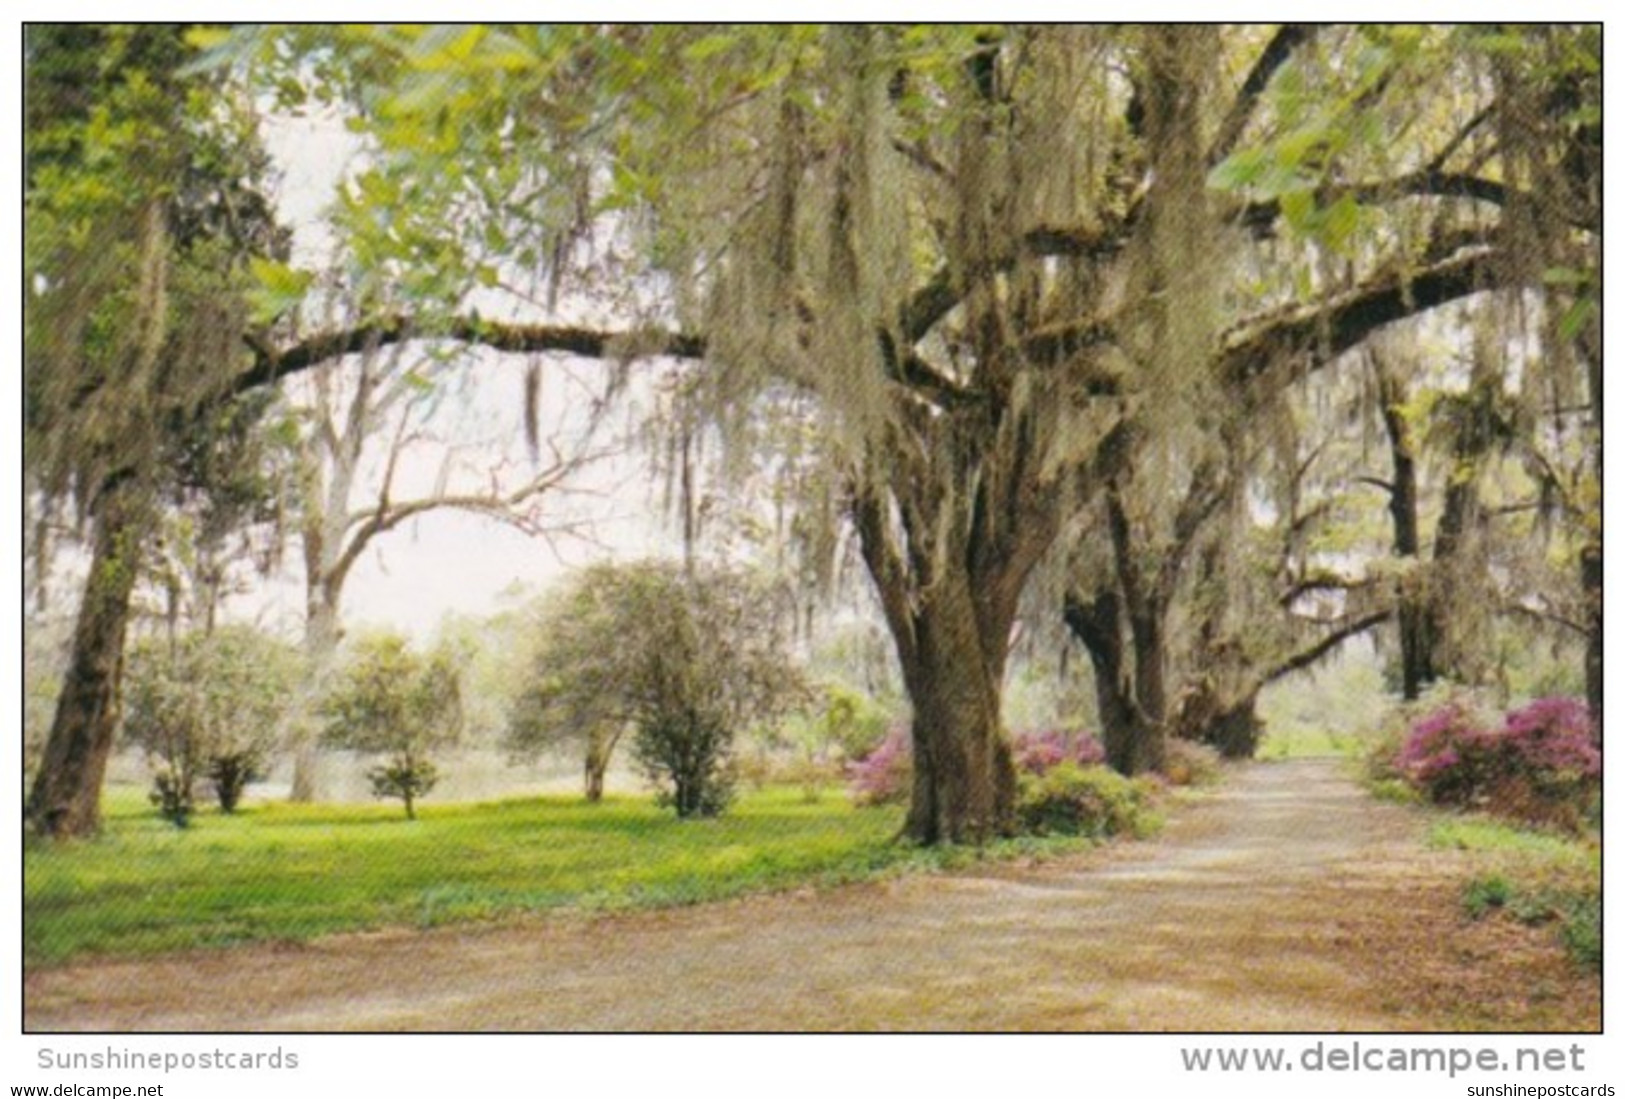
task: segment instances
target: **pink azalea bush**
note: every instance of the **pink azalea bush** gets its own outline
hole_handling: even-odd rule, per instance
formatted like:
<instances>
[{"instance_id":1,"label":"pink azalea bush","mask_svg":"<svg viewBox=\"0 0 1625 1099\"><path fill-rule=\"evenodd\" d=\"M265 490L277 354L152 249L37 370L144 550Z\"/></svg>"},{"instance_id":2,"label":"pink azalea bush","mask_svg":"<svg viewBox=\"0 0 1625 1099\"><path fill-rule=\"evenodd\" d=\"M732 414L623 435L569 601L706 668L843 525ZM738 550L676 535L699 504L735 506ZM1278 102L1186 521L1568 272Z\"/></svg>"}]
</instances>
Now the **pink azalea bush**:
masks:
<instances>
[{"instance_id":1,"label":"pink azalea bush","mask_svg":"<svg viewBox=\"0 0 1625 1099\"><path fill-rule=\"evenodd\" d=\"M911 736L906 722L892 726L877 748L868 755L848 765L847 773L853 798L860 805L892 804L906 800L912 781ZM1104 750L1098 738L1086 732L1071 732L1053 729L1018 731L1011 740L1013 760L1019 774L1040 777L1063 762L1085 767L1104 763Z\"/></svg>"},{"instance_id":2,"label":"pink azalea bush","mask_svg":"<svg viewBox=\"0 0 1625 1099\"><path fill-rule=\"evenodd\" d=\"M910 730L905 722L891 725L878 746L868 755L849 764L847 770L852 796L858 805L877 805L895 803L906 799L912 783L912 759Z\"/></svg>"},{"instance_id":3,"label":"pink azalea bush","mask_svg":"<svg viewBox=\"0 0 1625 1099\"><path fill-rule=\"evenodd\" d=\"M1012 738L1012 752L1015 765L1019 773L1041 776L1060 763L1071 762L1085 767L1104 763L1105 753L1099 739L1088 733L1051 728L1042 730L1026 730L1015 733Z\"/></svg>"},{"instance_id":4,"label":"pink azalea bush","mask_svg":"<svg viewBox=\"0 0 1625 1099\"><path fill-rule=\"evenodd\" d=\"M1455 701L1413 723L1395 758L1396 770L1430 799L1441 804L1484 807L1504 814L1538 821L1574 823L1600 782L1601 759L1589 710L1580 700L1554 697L1537 700L1507 714L1499 725Z\"/></svg>"}]
</instances>

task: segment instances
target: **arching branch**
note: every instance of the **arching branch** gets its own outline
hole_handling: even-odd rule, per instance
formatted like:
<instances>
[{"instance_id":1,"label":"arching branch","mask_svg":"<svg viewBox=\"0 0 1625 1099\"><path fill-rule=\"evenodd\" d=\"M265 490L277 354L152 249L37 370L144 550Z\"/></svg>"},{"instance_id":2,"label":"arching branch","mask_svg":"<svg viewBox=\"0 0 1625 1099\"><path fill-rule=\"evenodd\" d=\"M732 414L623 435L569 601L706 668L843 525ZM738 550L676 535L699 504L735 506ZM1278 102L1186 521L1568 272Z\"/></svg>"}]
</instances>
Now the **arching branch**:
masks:
<instances>
[{"instance_id":1,"label":"arching branch","mask_svg":"<svg viewBox=\"0 0 1625 1099\"><path fill-rule=\"evenodd\" d=\"M1483 248L1439 262L1407 277L1403 272L1392 272L1376 277L1365 285L1307 307L1296 307L1234 326L1224 338L1218 366L1218 376L1243 387L1261 375L1284 355L1308 355L1310 368L1322 365L1353 347L1384 326L1496 286L1499 253L1495 249Z\"/></svg>"},{"instance_id":2,"label":"arching branch","mask_svg":"<svg viewBox=\"0 0 1625 1099\"><path fill-rule=\"evenodd\" d=\"M344 356L414 339L435 339L459 341L503 351L524 353L561 352L589 358L611 358L621 356L661 356L695 359L705 356L706 340L700 336L656 330L608 331L577 326L495 322L475 317L460 317L429 330L418 326L409 318L396 316L342 329L319 333L282 348L262 336L253 334L248 338L253 364L238 377L235 387L239 392L255 388Z\"/></svg>"},{"instance_id":3,"label":"arching branch","mask_svg":"<svg viewBox=\"0 0 1625 1099\"><path fill-rule=\"evenodd\" d=\"M1375 627L1391 617L1392 610L1380 610L1341 625L1309 647L1296 652L1271 667L1264 675L1262 682L1266 684L1313 665L1346 640Z\"/></svg>"},{"instance_id":4,"label":"arching branch","mask_svg":"<svg viewBox=\"0 0 1625 1099\"><path fill-rule=\"evenodd\" d=\"M1309 24L1285 24L1280 27L1261 53L1244 81L1222 123L1208 155L1208 164L1216 164L1230 154L1253 117L1263 93L1276 73L1292 56L1294 52L1313 38L1320 28Z\"/></svg>"}]
</instances>

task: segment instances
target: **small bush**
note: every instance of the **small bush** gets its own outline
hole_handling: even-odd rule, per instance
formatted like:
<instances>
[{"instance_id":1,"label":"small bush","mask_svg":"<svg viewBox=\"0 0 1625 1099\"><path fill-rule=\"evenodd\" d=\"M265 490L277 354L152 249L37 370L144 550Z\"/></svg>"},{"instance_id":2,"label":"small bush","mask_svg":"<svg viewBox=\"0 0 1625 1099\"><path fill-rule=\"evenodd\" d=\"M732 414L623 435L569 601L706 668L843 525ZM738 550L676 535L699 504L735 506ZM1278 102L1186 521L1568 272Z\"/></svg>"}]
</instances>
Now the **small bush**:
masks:
<instances>
[{"instance_id":1,"label":"small bush","mask_svg":"<svg viewBox=\"0 0 1625 1099\"><path fill-rule=\"evenodd\" d=\"M1565 950L1576 963L1593 968L1600 968L1602 948L1601 901L1598 892L1540 886L1530 887L1514 885L1498 873L1469 881L1463 890L1462 903L1466 914L1475 921L1495 912L1503 912L1521 924L1532 926L1557 923Z\"/></svg>"},{"instance_id":2,"label":"small bush","mask_svg":"<svg viewBox=\"0 0 1625 1099\"><path fill-rule=\"evenodd\" d=\"M1102 764L1105 758L1104 748L1098 738L1086 732L1070 732L1059 729L1019 731L1012 736L1011 746L1014 764L1019 773L1040 776L1063 762L1071 762L1084 767Z\"/></svg>"},{"instance_id":3,"label":"small bush","mask_svg":"<svg viewBox=\"0 0 1625 1099\"><path fill-rule=\"evenodd\" d=\"M818 734L823 741L837 747L846 760L855 760L868 756L879 747L892 729L886 710L865 694L836 685L825 687L825 707L817 718Z\"/></svg>"},{"instance_id":4,"label":"small bush","mask_svg":"<svg viewBox=\"0 0 1625 1099\"><path fill-rule=\"evenodd\" d=\"M179 769L166 766L158 769L154 776L154 788L149 797L162 817L181 829L188 827L195 809L191 779Z\"/></svg>"},{"instance_id":5,"label":"small bush","mask_svg":"<svg viewBox=\"0 0 1625 1099\"><path fill-rule=\"evenodd\" d=\"M1585 894L1574 897L1563 910L1562 938L1569 955L1579 964L1600 970L1602 958L1602 915L1600 894Z\"/></svg>"},{"instance_id":6,"label":"small bush","mask_svg":"<svg viewBox=\"0 0 1625 1099\"><path fill-rule=\"evenodd\" d=\"M1601 763L1588 710L1577 699L1541 699L1510 713L1498 727L1462 703L1454 700L1415 722L1393 759L1394 769L1431 800L1441 804L1480 808L1524 820L1579 828L1600 782Z\"/></svg>"},{"instance_id":7,"label":"small bush","mask_svg":"<svg viewBox=\"0 0 1625 1099\"><path fill-rule=\"evenodd\" d=\"M1509 882L1499 874L1471 880L1463 890L1462 904L1469 917L1476 920L1482 918L1491 911L1505 908L1513 897L1513 891Z\"/></svg>"},{"instance_id":8,"label":"small bush","mask_svg":"<svg viewBox=\"0 0 1625 1099\"><path fill-rule=\"evenodd\" d=\"M909 728L904 724L892 725L884 740L867 756L848 765L847 773L854 802L861 805L893 804L907 800L912 782L912 750ZM1104 763L1104 750L1098 738L1088 733L1049 729L1021 731L1011 736L1012 760L1019 776L1042 777L1057 766L1068 764L1078 767L1093 767Z\"/></svg>"},{"instance_id":9,"label":"small bush","mask_svg":"<svg viewBox=\"0 0 1625 1099\"><path fill-rule=\"evenodd\" d=\"M432 790L438 781L438 770L430 760L399 753L387 763L370 769L367 773L375 797L399 799L404 803L406 817L415 820L415 802Z\"/></svg>"},{"instance_id":10,"label":"small bush","mask_svg":"<svg viewBox=\"0 0 1625 1099\"><path fill-rule=\"evenodd\" d=\"M1434 801L1446 804L1469 804L1487 785L1497 765L1493 735L1484 728L1479 717L1460 702L1450 702L1415 723L1395 756L1395 768Z\"/></svg>"},{"instance_id":11,"label":"small bush","mask_svg":"<svg viewBox=\"0 0 1625 1099\"><path fill-rule=\"evenodd\" d=\"M910 730L904 723L892 725L886 736L870 754L848 765L847 774L853 799L858 805L869 806L900 803L908 798L912 784L912 755Z\"/></svg>"},{"instance_id":12,"label":"small bush","mask_svg":"<svg viewBox=\"0 0 1625 1099\"><path fill-rule=\"evenodd\" d=\"M242 795L247 784L261 777L263 768L261 755L256 751L239 751L214 754L209 759L206 772L215 788L217 799L223 813L234 813L240 803Z\"/></svg>"},{"instance_id":13,"label":"small bush","mask_svg":"<svg viewBox=\"0 0 1625 1099\"><path fill-rule=\"evenodd\" d=\"M1100 766L1084 767L1069 761L1055 765L1040 776L1022 776L1016 813L1024 829L1037 834L1083 835L1098 838L1127 834L1141 834L1149 823L1146 807L1147 793L1145 786Z\"/></svg>"},{"instance_id":14,"label":"small bush","mask_svg":"<svg viewBox=\"0 0 1625 1099\"><path fill-rule=\"evenodd\" d=\"M645 776L656 789L656 804L674 809L679 819L719 816L732 801L739 775L733 764L733 730L718 721L698 713L678 711L640 723L634 733L633 754Z\"/></svg>"},{"instance_id":15,"label":"small bush","mask_svg":"<svg viewBox=\"0 0 1625 1099\"><path fill-rule=\"evenodd\" d=\"M1221 752L1211 746L1180 738L1171 738L1166 745L1167 756L1163 776L1172 786L1199 786L1210 785L1218 781L1221 771Z\"/></svg>"}]
</instances>

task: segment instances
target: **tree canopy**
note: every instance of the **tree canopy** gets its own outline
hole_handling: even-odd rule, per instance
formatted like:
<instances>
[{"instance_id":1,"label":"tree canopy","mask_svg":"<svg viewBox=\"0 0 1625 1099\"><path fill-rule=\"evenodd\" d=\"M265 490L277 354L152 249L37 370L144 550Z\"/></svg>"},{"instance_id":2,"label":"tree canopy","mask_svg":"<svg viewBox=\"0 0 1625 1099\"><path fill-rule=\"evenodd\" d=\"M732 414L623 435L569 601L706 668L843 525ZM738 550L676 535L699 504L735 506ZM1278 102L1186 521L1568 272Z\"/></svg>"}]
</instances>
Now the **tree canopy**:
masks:
<instances>
[{"instance_id":1,"label":"tree canopy","mask_svg":"<svg viewBox=\"0 0 1625 1099\"><path fill-rule=\"evenodd\" d=\"M616 369L655 357L678 361L677 403L659 423L684 453L706 431L730 451L763 444L765 418L801 426L774 461L806 522L849 533L894 646L913 713L914 783L906 831L919 842L978 841L1013 827L1014 772L1000 714L1012 640L1033 613L1067 621L1092 658L1110 758L1124 772L1159 768L1176 725L1243 718L1260 682L1390 618L1413 648L1441 631L1460 539L1483 527L1475 474L1449 476L1426 585L1331 573L1336 555L1303 551L1332 510L1315 455L1347 443L1330 411L1304 431L1304 396L1379 340L1448 329L1463 358L1427 418L1457 472L1522 452L1533 487L1556 500L1600 708L1600 35L1597 27L1319 26L318 26L208 33L198 74L244 73L288 110L321 101L367 143L367 165L340 188L337 218L364 290L358 315L329 326L301 327L308 274L271 260L255 266L261 309L227 389L248 390L341 356L421 339L597 357ZM1419 541L1402 535L1408 442L1389 431L1393 571L1422 576ZM156 279L150 203L121 283L150 306ZM123 326L121 361L156 361L147 310ZM1286 614L1270 652L1240 644L1267 602ZM1411 401L1378 378L1365 405L1395 415ZM1338 590L1341 614L1303 616L1305 596ZM1491 446L1483 432L1502 422L1527 446ZM812 536L801 543L827 555L844 539ZM1473 415L1501 398L1517 416ZM1252 542L1246 566L1224 559Z\"/></svg>"}]
</instances>

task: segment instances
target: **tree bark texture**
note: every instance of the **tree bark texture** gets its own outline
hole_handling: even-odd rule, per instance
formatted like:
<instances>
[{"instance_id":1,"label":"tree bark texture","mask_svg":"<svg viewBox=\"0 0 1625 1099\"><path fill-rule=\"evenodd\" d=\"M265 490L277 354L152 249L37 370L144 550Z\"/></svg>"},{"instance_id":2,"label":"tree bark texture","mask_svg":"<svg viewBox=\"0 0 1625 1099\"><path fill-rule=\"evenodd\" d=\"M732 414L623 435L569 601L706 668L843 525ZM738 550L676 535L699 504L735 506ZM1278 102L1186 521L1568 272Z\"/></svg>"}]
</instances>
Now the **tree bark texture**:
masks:
<instances>
[{"instance_id":1,"label":"tree bark texture","mask_svg":"<svg viewBox=\"0 0 1625 1099\"><path fill-rule=\"evenodd\" d=\"M117 727L124 640L149 512L143 491L130 480L106 489L93 517L93 547L90 571L76 622L70 659L53 723L28 803L28 815L40 834L58 838L86 836L99 830L101 790Z\"/></svg>"},{"instance_id":2,"label":"tree bark texture","mask_svg":"<svg viewBox=\"0 0 1625 1099\"><path fill-rule=\"evenodd\" d=\"M1010 832L1013 823L1015 776L1010 750L1000 723L1002 660L998 661L997 675L985 649L988 644L1004 645L1005 635L984 638L980 633L966 584L950 583L914 616L914 652L903 664L903 674L914 708L913 735L914 766L912 798L905 828L910 837L921 843L974 843Z\"/></svg>"},{"instance_id":3,"label":"tree bark texture","mask_svg":"<svg viewBox=\"0 0 1625 1099\"><path fill-rule=\"evenodd\" d=\"M1392 466L1388 508L1393 523L1393 555L1413 564L1412 572L1402 579L1398 598L1397 619L1400 648L1402 697L1407 701L1416 701L1425 687L1437 678L1434 656L1435 637L1434 614L1429 604L1426 579L1422 574L1418 482L1413 434L1405 413L1406 394L1402 382L1379 356L1372 356L1377 370L1382 419L1389 442Z\"/></svg>"}]
</instances>

